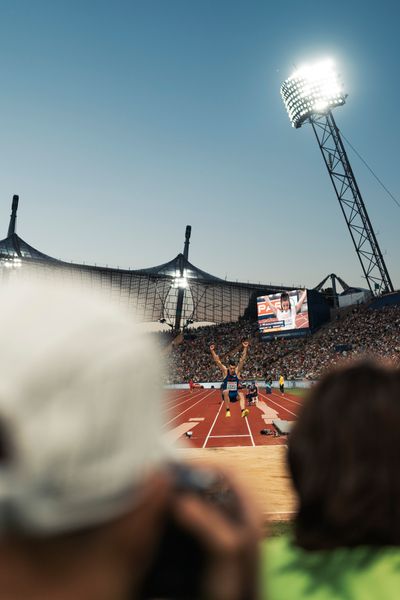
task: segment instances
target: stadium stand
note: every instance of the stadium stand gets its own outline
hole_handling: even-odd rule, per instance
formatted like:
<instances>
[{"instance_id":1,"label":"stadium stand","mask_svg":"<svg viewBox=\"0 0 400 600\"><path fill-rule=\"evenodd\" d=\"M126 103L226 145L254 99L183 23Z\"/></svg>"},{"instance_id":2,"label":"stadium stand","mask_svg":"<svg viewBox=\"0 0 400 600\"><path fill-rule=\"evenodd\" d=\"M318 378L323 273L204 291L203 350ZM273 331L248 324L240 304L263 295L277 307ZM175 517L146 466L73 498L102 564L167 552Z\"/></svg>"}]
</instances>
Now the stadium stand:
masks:
<instances>
[{"instance_id":1,"label":"stadium stand","mask_svg":"<svg viewBox=\"0 0 400 600\"><path fill-rule=\"evenodd\" d=\"M221 358L235 357L240 341L247 338L250 342L250 353L242 375L246 379L264 379L267 374L276 379L282 371L288 379L318 379L325 370L352 357L370 357L400 365L400 305L386 305L379 309L372 309L366 306L356 306L342 317L338 313L338 318L313 335L298 339L280 339L264 342L259 339L256 322L243 321L236 323L224 324L193 329L194 335L191 340L184 340L171 351L168 363L168 384L187 382L190 378L202 382L219 380L221 376L210 358L209 347L210 342L215 343ZM161 339L167 334L160 334Z\"/></svg>"}]
</instances>

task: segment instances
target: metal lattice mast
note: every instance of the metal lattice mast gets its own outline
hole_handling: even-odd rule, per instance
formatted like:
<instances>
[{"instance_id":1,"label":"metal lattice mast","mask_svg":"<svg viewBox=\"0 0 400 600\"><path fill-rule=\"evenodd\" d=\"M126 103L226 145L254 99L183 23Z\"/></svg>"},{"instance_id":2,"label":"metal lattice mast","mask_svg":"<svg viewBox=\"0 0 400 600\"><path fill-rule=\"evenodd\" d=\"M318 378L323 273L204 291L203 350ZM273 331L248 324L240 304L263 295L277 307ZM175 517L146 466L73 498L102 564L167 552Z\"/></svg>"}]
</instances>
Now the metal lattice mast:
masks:
<instances>
[{"instance_id":1,"label":"metal lattice mast","mask_svg":"<svg viewBox=\"0 0 400 600\"><path fill-rule=\"evenodd\" d=\"M394 291L392 283L362 197L355 178L337 126L331 112L324 115L311 115L309 119L315 134L335 191L368 285L372 293L382 293Z\"/></svg>"},{"instance_id":2,"label":"metal lattice mast","mask_svg":"<svg viewBox=\"0 0 400 600\"><path fill-rule=\"evenodd\" d=\"M281 95L293 127L298 129L305 123L311 123L331 179L367 283L372 293L383 293L393 291L393 286L366 209L343 144L339 131L333 118L331 110L345 104L347 97L331 60L327 59L312 65L306 65L296 71L281 85Z\"/></svg>"}]
</instances>

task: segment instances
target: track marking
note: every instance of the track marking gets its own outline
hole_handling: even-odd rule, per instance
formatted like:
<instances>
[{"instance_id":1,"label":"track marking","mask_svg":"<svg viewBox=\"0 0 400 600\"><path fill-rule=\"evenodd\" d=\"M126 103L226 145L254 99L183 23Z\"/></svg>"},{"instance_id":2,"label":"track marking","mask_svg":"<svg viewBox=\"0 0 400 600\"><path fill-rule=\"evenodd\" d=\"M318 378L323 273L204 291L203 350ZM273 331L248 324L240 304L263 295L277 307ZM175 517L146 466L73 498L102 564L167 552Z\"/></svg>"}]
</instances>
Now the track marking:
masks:
<instances>
[{"instance_id":1,"label":"track marking","mask_svg":"<svg viewBox=\"0 0 400 600\"><path fill-rule=\"evenodd\" d=\"M193 422L199 421L197 422L203 421L206 419L203 417L196 417L194 418L189 418L189 421L195 421Z\"/></svg>"},{"instance_id":2,"label":"track marking","mask_svg":"<svg viewBox=\"0 0 400 600\"><path fill-rule=\"evenodd\" d=\"M168 402L172 404L177 400L181 399L185 396L192 397L200 394L196 393L191 393L189 388L184 388L186 389L175 389L173 390L169 389L165 390L166 392L166 402ZM198 392L203 392L206 390L202 389L204 390L198 390Z\"/></svg>"},{"instance_id":3,"label":"track marking","mask_svg":"<svg viewBox=\"0 0 400 600\"><path fill-rule=\"evenodd\" d=\"M260 395L264 397L266 401L272 402L273 403L283 410L284 410L292 415L297 418L297 415L288 409L279 404L273 400L272 400L265 395L263 395L260 391Z\"/></svg>"},{"instance_id":4,"label":"track marking","mask_svg":"<svg viewBox=\"0 0 400 600\"><path fill-rule=\"evenodd\" d=\"M219 415L223 406L224 406L224 403L221 403L217 413L209 431L203 444L202 448L205 448L212 431Z\"/></svg>"},{"instance_id":5,"label":"track marking","mask_svg":"<svg viewBox=\"0 0 400 600\"><path fill-rule=\"evenodd\" d=\"M190 394L187 392L182 393L184 394L178 393L172 397L166 398L165 400L165 404L167 404L170 406L171 406L176 402L181 400L186 397L190 397Z\"/></svg>"},{"instance_id":6,"label":"track marking","mask_svg":"<svg viewBox=\"0 0 400 600\"><path fill-rule=\"evenodd\" d=\"M279 416L276 410L269 406L268 406L264 400L258 400L256 404L256 408L262 413L262 419L264 420L265 424L272 424L273 420L279 418Z\"/></svg>"},{"instance_id":7,"label":"track marking","mask_svg":"<svg viewBox=\"0 0 400 600\"><path fill-rule=\"evenodd\" d=\"M255 443L254 440L250 427L247 416L246 415L245 419L250 436L252 442L252 446L255 447Z\"/></svg>"},{"instance_id":8,"label":"track marking","mask_svg":"<svg viewBox=\"0 0 400 600\"><path fill-rule=\"evenodd\" d=\"M181 398L187 394L190 393L189 390L184 389L182 390L178 390L174 389L176 390L165 390L167 396L166 401L171 402L173 402ZM174 391L173 392L173 393L170 392Z\"/></svg>"},{"instance_id":9,"label":"track marking","mask_svg":"<svg viewBox=\"0 0 400 600\"><path fill-rule=\"evenodd\" d=\"M175 408L183 404L188 401L193 397L189 396L188 397L184 399L180 402L176 404L173 402L171 402L168 406L164 406L163 408L163 412L167 412L171 410L173 408ZM180 400L184 397L182 396L178 398L176 398L176 400Z\"/></svg>"},{"instance_id":10,"label":"track marking","mask_svg":"<svg viewBox=\"0 0 400 600\"><path fill-rule=\"evenodd\" d=\"M248 434L228 434L226 435L213 435L209 436L209 440L211 438L223 438L242 437L252 437Z\"/></svg>"},{"instance_id":11,"label":"track marking","mask_svg":"<svg viewBox=\"0 0 400 600\"><path fill-rule=\"evenodd\" d=\"M194 429L198 424L199 423L192 423L186 422L179 425L173 429L168 431L166 434L166 438L171 442L175 442L176 441L186 433L189 431Z\"/></svg>"},{"instance_id":12,"label":"track marking","mask_svg":"<svg viewBox=\"0 0 400 600\"><path fill-rule=\"evenodd\" d=\"M203 400L214 392L214 390L213 390L207 394L189 407L174 417L166 423L164 424L165 426L169 424L178 418L183 414L195 406L200 402L203 401Z\"/></svg>"},{"instance_id":13,"label":"track marking","mask_svg":"<svg viewBox=\"0 0 400 600\"><path fill-rule=\"evenodd\" d=\"M272 392L272 396L273 395L277 397L281 397L290 402L292 402L300 406L302 405L302 403L291 399L288 397L284 395L280 395L277 393L276 392Z\"/></svg>"}]
</instances>

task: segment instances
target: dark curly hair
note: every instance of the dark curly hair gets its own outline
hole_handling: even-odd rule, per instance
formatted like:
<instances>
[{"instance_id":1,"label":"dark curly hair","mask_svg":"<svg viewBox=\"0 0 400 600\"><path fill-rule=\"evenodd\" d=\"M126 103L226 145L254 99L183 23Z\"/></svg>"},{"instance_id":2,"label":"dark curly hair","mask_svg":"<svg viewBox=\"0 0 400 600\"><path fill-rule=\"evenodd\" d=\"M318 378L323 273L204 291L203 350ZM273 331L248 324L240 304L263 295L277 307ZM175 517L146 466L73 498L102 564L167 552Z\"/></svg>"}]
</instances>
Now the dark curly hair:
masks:
<instances>
[{"instance_id":1,"label":"dark curly hair","mask_svg":"<svg viewBox=\"0 0 400 600\"><path fill-rule=\"evenodd\" d=\"M400 374L369 362L362 362L328 374L312 390L302 409L290 437L288 459L293 482L298 494L299 503L295 524L295 538L298 545L306 549L312 550L363 545L400 545Z\"/></svg>"},{"instance_id":2,"label":"dark curly hair","mask_svg":"<svg viewBox=\"0 0 400 600\"><path fill-rule=\"evenodd\" d=\"M283 301L288 301L290 305L290 297L288 293L286 292L282 292L281 295L280 299L280 303L281 309L283 309L282 306Z\"/></svg>"}]
</instances>

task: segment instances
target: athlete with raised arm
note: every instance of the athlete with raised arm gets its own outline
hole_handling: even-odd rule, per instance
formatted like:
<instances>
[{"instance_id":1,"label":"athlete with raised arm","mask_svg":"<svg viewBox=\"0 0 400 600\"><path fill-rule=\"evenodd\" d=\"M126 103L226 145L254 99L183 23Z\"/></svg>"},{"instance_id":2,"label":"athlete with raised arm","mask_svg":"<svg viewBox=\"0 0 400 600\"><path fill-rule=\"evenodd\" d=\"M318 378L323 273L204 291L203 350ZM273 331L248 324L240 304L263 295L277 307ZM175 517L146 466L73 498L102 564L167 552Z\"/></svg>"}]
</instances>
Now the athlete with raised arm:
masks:
<instances>
[{"instance_id":1,"label":"athlete with raised arm","mask_svg":"<svg viewBox=\"0 0 400 600\"><path fill-rule=\"evenodd\" d=\"M280 300L280 308L274 305L270 300L268 296L265 297L265 302L276 317L278 321L282 321L282 329L296 329L296 316L300 311L303 304L307 296L307 290L303 290L298 302L295 304L291 302L289 294L286 292L282 292Z\"/></svg>"},{"instance_id":2,"label":"athlete with raised arm","mask_svg":"<svg viewBox=\"0 0 400 600\"><path fill-rule=\"evenodd\" d=\"M244 395L240 390L240 378L244 363L246 359L249 345L248 341L242 341L243 350L240 359L237 365L232 359L230 359L227 367L222 363L215 351L215 345L211 343L210 348L211 354L215 362L220 369L224 376L223 387L223 396L226 408L226 417L230 417L230 403L233 403L239 400L241 411L241 416L245 417L249 414L249 410L245 406L245 399Z\"/></svg>"}]
</instances>

